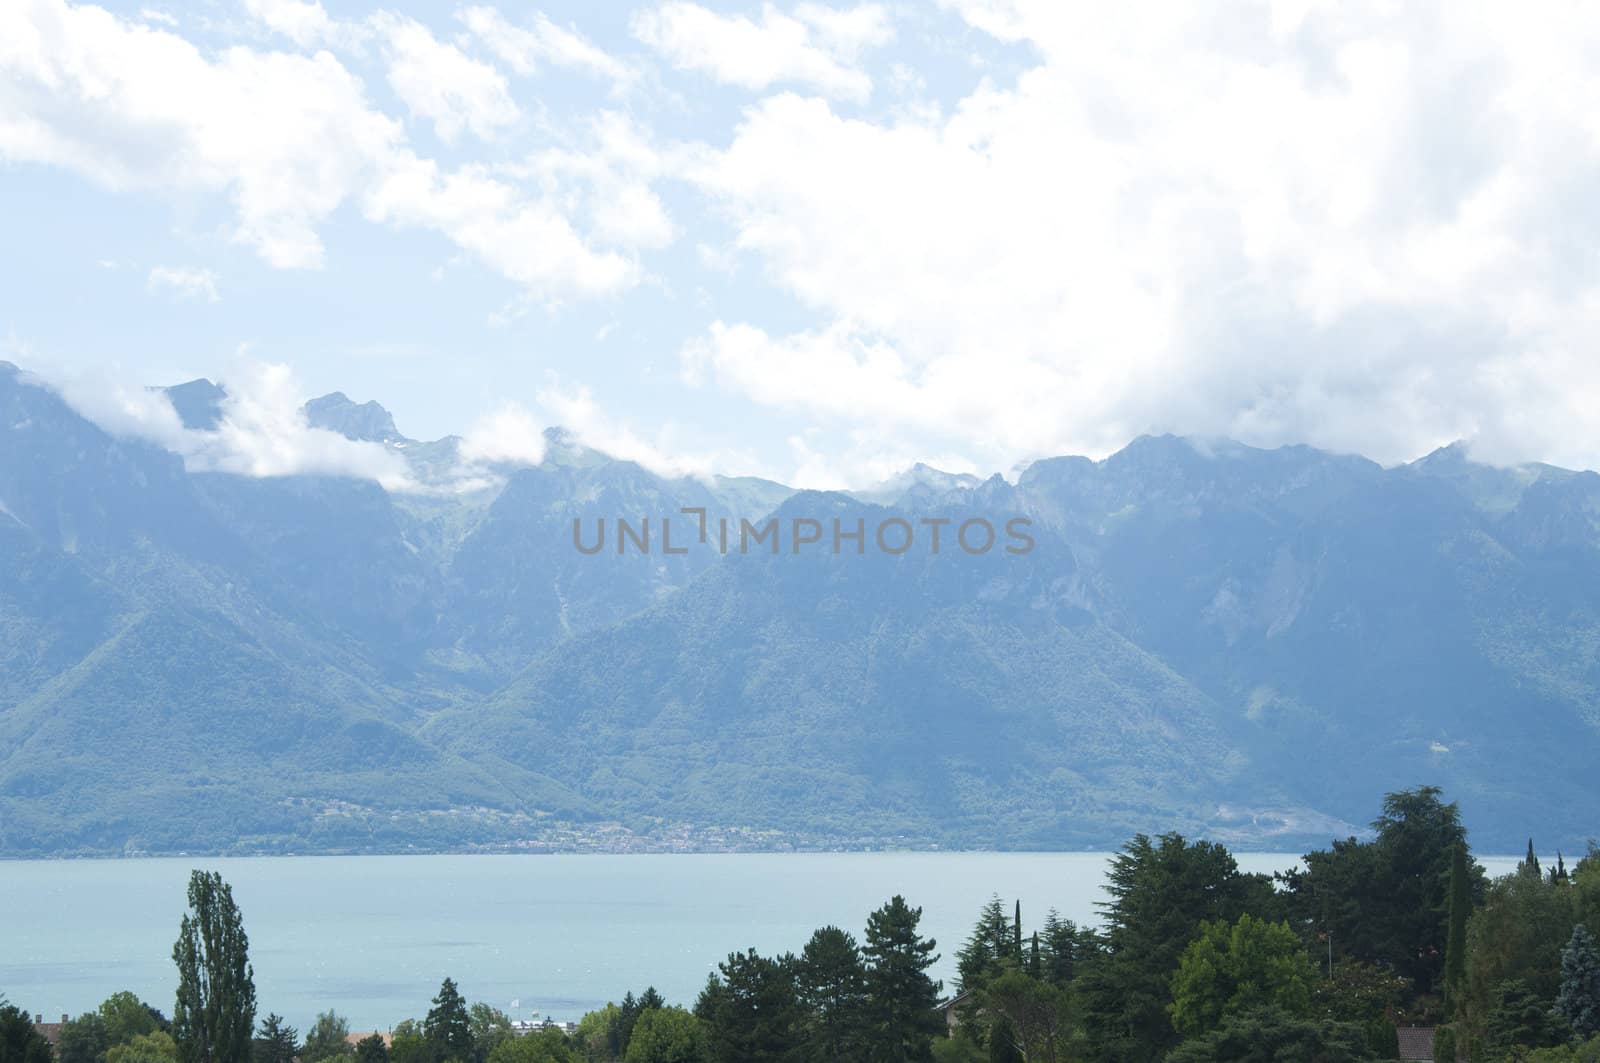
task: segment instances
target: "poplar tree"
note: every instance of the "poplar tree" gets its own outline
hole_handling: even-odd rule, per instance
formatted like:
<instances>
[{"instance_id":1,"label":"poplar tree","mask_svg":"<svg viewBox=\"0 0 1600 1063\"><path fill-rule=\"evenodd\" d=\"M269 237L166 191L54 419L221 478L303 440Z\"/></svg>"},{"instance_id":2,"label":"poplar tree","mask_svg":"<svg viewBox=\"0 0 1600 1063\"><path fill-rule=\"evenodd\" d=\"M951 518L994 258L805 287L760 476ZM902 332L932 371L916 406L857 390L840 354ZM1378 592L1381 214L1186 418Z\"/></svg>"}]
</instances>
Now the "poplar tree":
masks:
<instances>
[{"instance_id":1,"label":"poplar tree","mask_svg":"<svg viewBox=\"0 0 1600 1063\"><path fill-rule=\"evenodd\" d=\"M1466 952L1466 926L1471 907L1469 875L1464 847L1458 843L1453 850L1449 879L1447 936L1444 975L1444 987L1447 1006L1453 1009L1465 981Z\"/></svg>"},{"instance_id":2,"label":"poplar tree","mask_svg":"<svg viewBox=\"0 0 1600 1063\"><path fill-rule=\"evenodd\" d=\"M178 1063L250 1063L256 1004L253 970L248 958L248 941L230 888L218 873L194 870L188 885L189 912L183 916L173 954L179 978L172 1028Z\"/></svg>"}]
</instances>

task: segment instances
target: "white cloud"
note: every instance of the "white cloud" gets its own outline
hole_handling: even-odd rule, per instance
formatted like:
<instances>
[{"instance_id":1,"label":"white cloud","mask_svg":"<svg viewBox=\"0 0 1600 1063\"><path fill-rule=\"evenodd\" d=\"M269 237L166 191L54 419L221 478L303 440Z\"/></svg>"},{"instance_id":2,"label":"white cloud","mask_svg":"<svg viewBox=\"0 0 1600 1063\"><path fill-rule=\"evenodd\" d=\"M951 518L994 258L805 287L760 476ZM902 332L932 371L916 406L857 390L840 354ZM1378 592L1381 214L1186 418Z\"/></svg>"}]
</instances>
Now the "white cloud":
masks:
<instances>
[{"instance_id":1,"label":"white cloud","mask_svg":"<svg viewBox=\"0 0 1600 1063\"><path fill-rule=\"evenodd\" d=\"M582 444L619 460L631 461L660 476L710 478L713 474L734 475L754 474L756 466L748 454L727 450L696 451L682 446L673 425L665 425L653 439L647 439L603 411L587 387L566 387L553 378L549 385L537 392L537 401L555 423L572 433Z\"/></svg>"},{"instance_id":2,"label":"white cloud","mask_svg":"<svg viewBox=\"0 0 1600 1063\"><path fill-rule=\"evenodd\" d=\"M506 464L539 465L544 459L546 444L542 430L528 411L514 404L509 404L478 419L463 437L459 449L461 460L469 465L484 464Z\"/></svg>"},{"instance_id":3,"label":"white cloud","mask_svg":"<svg viewBox=\"0 0 1600 1063\"><path fill-rule=\"evenodd\" d=\"M170 26L177 26L177 19L169 13L156 8L142 7L139 12L139 17L148 22L155 22Z\"/></svg>"},{"instance_id":4,"label":"white cloud","mask_svg":"<svg viewBox=\"0 0 1600 1063\"><path fill-rule=\"evenodd\" d=\"M147 284L152 291L164 289L170 291L180 298L191 299L202 299L214 303L219 301L216 273L208 269L191 267L172 267L156 266L149 273Z\"/></svg>"},{"instance_id":5,"label":"white cloud","mask_svg":"<svg viewBox=\"0 0 1600 1063\"><path fill-rule=\"evenodd\" d=\"M535 12L528 27L509 23L495 7L473 6L457 13L468 28L494 55L518 73L526 76L535 73L542 62L587 72L606 78L619 88L625 88L635 80L635 74L626 64L593 44L578 31L554 24L543 12Z\"/></svg>"},{"instance_id":6,"label":"white cloud","mask_svg":"<svg viewBox=\"0 0 1600 1063\"><path fill-rule=\"evenodd\" d=\"M328 40L337 35L337 27L319 0L244 0L247 13L274 31L280 33L304 47Z\"/></svg>"},{"instance_id":7,"label":"white cloud","mask_svg":"<svg viewBox=\"0 0 1600 1063\"><path fill-rule=\"evenodd\" d=\"M374 480L391 491L418 490L418 486L400 454L379 443L350 440L337 433L310 426L301 408L305 400L288 365L241 361L221 382L227 392L221 406L221 422L215 431L185 430L165 394L102 372L56 379L51 383L78 412L111 434L146 439L180 455L190 470L225 472L254 477L318 474Z\"/></svg>"},{"instance_id":8,"label":"white cloud","mask_svg":"<svg viewBox=\"0 0 1600 1063\"><path fill-rule=\"evenodd\" d=\"M16 161L54 164L75 170L109 187L223 191L233 200L239 218L235 235L276 266L320 266L323 248L314 227L358 187L375 159L391 149L401 135L398 125L367 107L361 83L325 52L310 57L225 48L212 60L177 34L122 21L99 7L70 5L58 0L14 0L0 6L0 156Z\"/></svg>"},{"instance_id":9,"label":"white cloud","mask_svg":"<svg viewBox=\"0 0 1600 1063\"><path fill-rule=\"evenodd\" d=\"M660 52L678 68L702 71L719 81L758 91L774 84L793 83L811 86L831 97L860 101L871 95L872 79L853 64L859 51L890 39L887 19L881 8L869 6L847 11L803 3L794 17L783 14L770 4L764 5L760 22L741 15L722 15L687 0L673 0L635 15L633 31L641 41Z\"/></svg>"},{"instance_id":10,"label":"white cloud","mask_svg":"<svg viewBox=\"0 0 1600 1063\"><path fill-rule=\"evenodd\" d=\"M1600 97L1600 72L1587 58L1600 43L1600 23L1574 18L1574 10L1306 4L1245 9L1177 7L1157 18L1142 10L1020 2L959 5L977 27L1032 45L1033 63L1010 84L982 83L949 110L873 121L844 117L824 101L782 94L751 107L727 146L691 171L735 228L734 247L759 262L819 323L801 331L775 331L761 321L718 323L684 350L685 367L755 400L927 440L959 440L995 468L1041 453L1105 453L1141 431L1173 430L1271 443L1303 440L1398 461L1467 435L1485 457L1600 461L1592 420L1600 408L1600 370L1590 340L1600 322L1600 262L1577 251L1600 240L1600 219L1587 204L1600 173L1600 127L1583 101Z\"/></svg>"},{"instance_id":11,"label":"white cloud","mask_svg":"<svg viewBox=\"0 0 1600 1063\"><path fill-rule=\"evenodd\" d=\"M389 61L388 82L414 115L429 120L442 140L452 141L466 128L481 139L492 139L521 116L511 96L506 78L490 65L469 57L453 45L439 41L426 26L410 18L383 13L374 20L385 41Z\"/></svg>"},{"instance_id":12,"label":"white cloud","mask_svg":"<svg viewBox=\"0 0 1600 1063\"><path fill-rule=\"evenodd\" d=\"M176 33L124 21L98 7L55 0L19 0L0 5L0 159L64 166L113 189L225 193L237 209L235 236L276 267L320 267L325 256L318 228L339 206L354 201L369 219L436 231L525 289L526 298L549 301L611 293L636 284L639 266L628 253L595 246L567 215L559 193L525 189L473 163L448 171L408 147L403 127L370 104L362 81L325 50L309 56L232 46L207 54ZM464 128L487 137L517 118L502 77L407 19L381 15L372 23L386 32L396 89L447 138ZM649 215L651 194L631 184L616 204L632 219L644 218L652 229L626 248L656 245L662 229ZM327 28L305 10L262 2L258 11L287 32L315 35ZM598 217L604 241L622 241L620 227Z\"/></svg>"}]
</instances>

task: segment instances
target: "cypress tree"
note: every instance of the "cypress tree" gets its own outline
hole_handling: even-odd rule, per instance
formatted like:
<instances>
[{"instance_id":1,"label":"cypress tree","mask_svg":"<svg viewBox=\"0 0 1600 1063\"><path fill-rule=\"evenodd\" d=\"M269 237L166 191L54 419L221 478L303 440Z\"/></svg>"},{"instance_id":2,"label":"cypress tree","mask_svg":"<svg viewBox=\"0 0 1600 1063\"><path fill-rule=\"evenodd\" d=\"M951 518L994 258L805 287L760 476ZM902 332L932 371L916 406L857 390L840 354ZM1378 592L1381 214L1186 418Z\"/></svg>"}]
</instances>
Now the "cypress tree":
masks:
<instances>
[{"instance_id":1,"label":"cypress tree","mask_svg":"<svg viewBox=\"0 0 1600 1063\"><path fill-rule=\"evenodd\" d=\"M218 873L194 870L187 889L190 912L183 916L172 955L180 973L172 1029L179 1063L250 1063L256 1004L253 969L248 960L248 941L229 887Z\"/></svg>"},{"instance_id":2,"label":"cypress tree","mask_svg":"<svg viewBox=\"0 0 1600 1063\"><path fill-rule=\"evenodd\" d=\"M1537 877L1542 877L1542 871L1540 863L1535 853L1533 842L1530 836L1525 859L1518 867L1520 873Z\"/></svg>"},{"instance_id":3,"label":"cypress tree","mask_svg":"<svg viewBox=\"0 0 1600 1063\"><path fill-rule=\"evenodd\" d=\"M1034 931L1031 938L1031 946L1028 967L1028 973L1031 977L1040 978L1042 971L1039 936L1038 931Z\"/></svg>"},{"instance_id":4,"label":"cypress tree","mask_svg":"<svg viewBox=\"0 0 1600 1063\"><path fill-rule=\"evenodd\" d=\"M1457 1002L1465 977L1466 943L1466 925L1471 906L1466 855L1463 845L1457 844L1453 849L1449 881L1447 934L1444 977L1446 1004L1453 1008Z\"/></svg>"},{"instance_id":5,"label":"cypress tree","mask_svg":"<svg viewBox=\"0 0 1600 1063\"><path fill-rule=\"evenodd\" d=\"M1013 928L1012 951L1012 957L1020 963L1022 956L1022 939L1023 941L1020 907L1020 899L1015 902L1015 910Z\"/></svg>"}]
</instances>

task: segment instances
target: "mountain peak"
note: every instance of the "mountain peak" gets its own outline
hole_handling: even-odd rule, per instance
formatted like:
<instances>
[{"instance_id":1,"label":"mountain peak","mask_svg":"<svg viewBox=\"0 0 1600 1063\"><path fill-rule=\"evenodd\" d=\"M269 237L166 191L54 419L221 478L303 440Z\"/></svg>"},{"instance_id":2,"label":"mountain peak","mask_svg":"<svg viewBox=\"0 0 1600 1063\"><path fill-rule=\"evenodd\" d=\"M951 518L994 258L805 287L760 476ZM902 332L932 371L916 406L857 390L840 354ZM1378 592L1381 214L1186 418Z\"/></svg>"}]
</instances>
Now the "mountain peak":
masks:
<instances>
[{"instance_id":1,"label":"mountain peak","mask_svg":"<svg viewBox=\"0 0 1600 1063\"><path fill-rule=\"evenodd\" d=\"M165 394L184 427L190 430L215 431L221 422L221 405L227 394L225 389L206 378L197 378L177 385L150 388Z\"/></svg>"},{"instance_id":2,"label":"mountain peak","mask_svg":"<svg viewBox=\"0 0 1600 1063\"><path fill-rule=\"evenodd\" d=\"M311 426L336 432L351 440L377 442L408 441L398 430L389 411L375 401L358 404L339 391L306 401L303 409Z\"/></svg>"}]
</instances>

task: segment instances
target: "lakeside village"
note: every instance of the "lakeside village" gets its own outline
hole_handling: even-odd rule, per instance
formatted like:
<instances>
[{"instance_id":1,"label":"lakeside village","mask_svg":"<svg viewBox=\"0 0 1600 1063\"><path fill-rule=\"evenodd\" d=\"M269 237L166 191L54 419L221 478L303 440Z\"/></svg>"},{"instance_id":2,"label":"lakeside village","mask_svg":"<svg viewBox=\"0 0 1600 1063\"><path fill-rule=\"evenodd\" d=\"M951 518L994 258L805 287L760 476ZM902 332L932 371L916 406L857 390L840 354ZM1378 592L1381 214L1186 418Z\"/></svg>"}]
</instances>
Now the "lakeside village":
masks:
<instances>
[{"instance_id":1,"label":"lakeside village","mask_svg":"<svg viewBox=\"0 0 1600 1063\"><path fill-rule=\"evenodd\" d=\"M1369 838L1336 840L1284 874L1244 874L1224 846L1171 834L1134 836L1109 862L1099 926L1080 926L1052 911L1031 924L1000 882L965 940L954 944L957 978L948 988L929 976L942 947L919 933L921 911L898 895L868 915L861 938L836 926L818 928L796 953L735 952L720 963L695 1001L667 1002L651 987L569 1022L515 1021L486 1003L469 1004L453 979L445 978L424 1018L405 1020L386 1033L358 1034L332 1009L303 1034L258 1006L243 919L218 874L194 871L173 954L178 983L170 1015L127 992L114 993L95 1010L51 1024L0 997L0 1063L944 1063L1372 1063L1379 1060L1600 1063L1600 851L1595 844L1569 868L1563 855L1542 867L1532 844L1515 871L1490 881L1472 855L1458 807L1431 786L1386 795Z\"/></svg>"}]
</instances>

